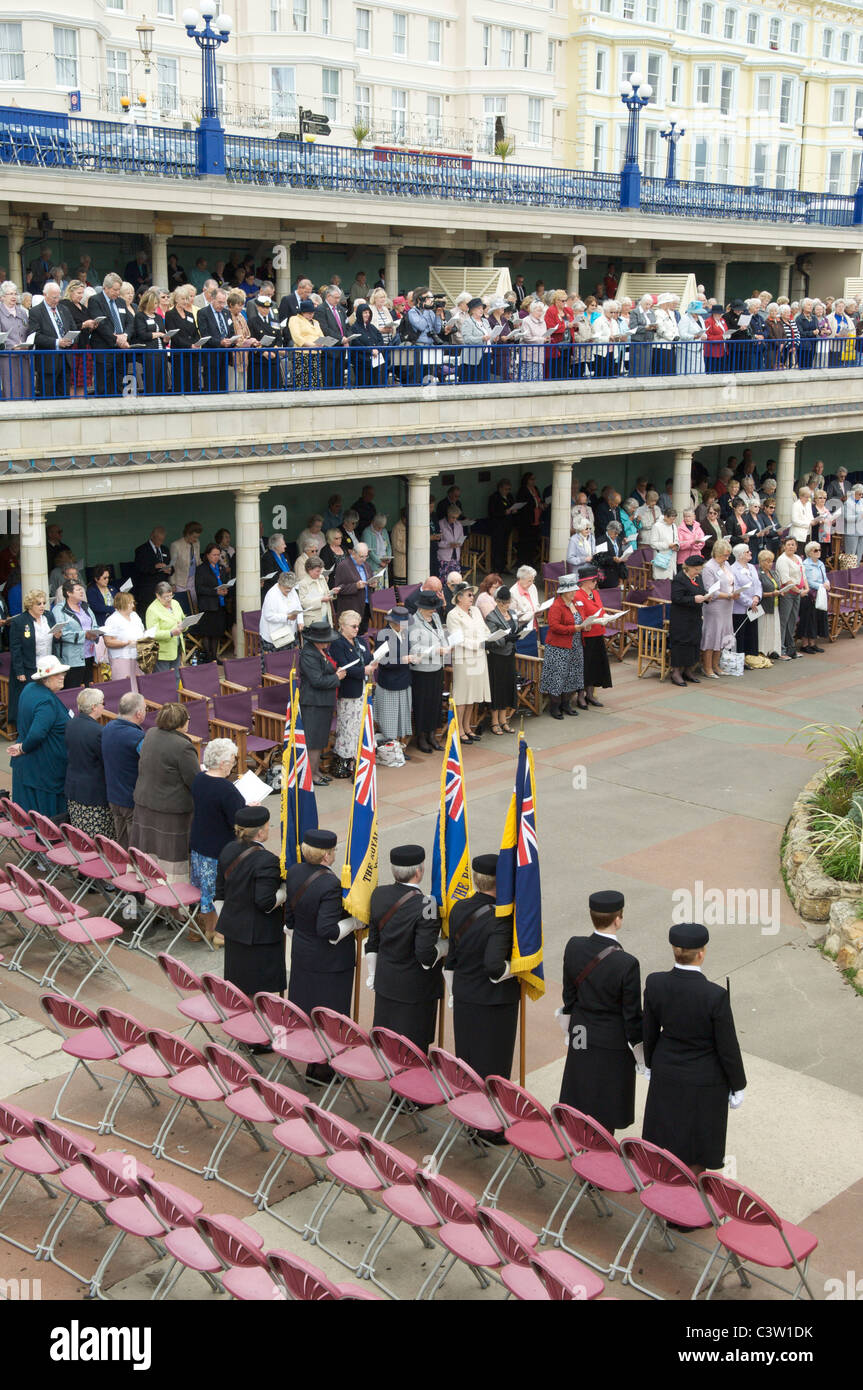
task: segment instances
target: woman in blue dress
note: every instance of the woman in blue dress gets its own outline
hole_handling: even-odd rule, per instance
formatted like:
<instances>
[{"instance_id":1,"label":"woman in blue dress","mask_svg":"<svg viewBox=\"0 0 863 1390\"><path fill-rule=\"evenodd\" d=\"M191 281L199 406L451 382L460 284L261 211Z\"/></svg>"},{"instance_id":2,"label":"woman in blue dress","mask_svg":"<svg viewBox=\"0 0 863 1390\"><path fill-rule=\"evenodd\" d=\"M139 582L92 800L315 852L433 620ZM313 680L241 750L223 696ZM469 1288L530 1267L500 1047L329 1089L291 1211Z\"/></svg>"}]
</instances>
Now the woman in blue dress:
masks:
<instances>
[{"instance_id":1,"label":"woman in blue dress","mask_svg":"<svg viewBox=\"0 0 863 1390\"><path fill-rule=\"evenodd\" d=\"M58 696L69 668L50 655L39 659L35 672L21 693L17 713L18 740L9 746L9 755L12 760L12 799L25 810L35 810L59 822L65 818L67 810L65 787L67 760L65 733L70 714Z\"/></svg>"}]
</instances>

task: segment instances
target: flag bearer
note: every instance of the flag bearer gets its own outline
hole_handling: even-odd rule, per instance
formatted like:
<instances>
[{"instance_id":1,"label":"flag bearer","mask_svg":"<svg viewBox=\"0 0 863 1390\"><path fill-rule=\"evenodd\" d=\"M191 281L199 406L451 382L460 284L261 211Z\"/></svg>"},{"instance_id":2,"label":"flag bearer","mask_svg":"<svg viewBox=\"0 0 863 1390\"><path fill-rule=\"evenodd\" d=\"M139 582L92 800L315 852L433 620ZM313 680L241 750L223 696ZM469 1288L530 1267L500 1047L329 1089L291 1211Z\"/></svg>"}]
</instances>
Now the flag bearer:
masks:
<instances>
[{"instance_id":1,"label":"flag bearer","mask_svg":"<svg viewBox=\"0 0 863 1390\"><path fill-rule=\"evenodd\" d=\"M368 936L365 951L368 969L367 985L375 991L374 1024L388 1028L408 1038L425 1052L434 1038L437 1004L444 991L440 959L446 952L446 940L440 936L440 923L436 902L422 893L420 886L425 866L425 850L419 845L402 845L391 850L390 860L394 884L376 887L372 895Z\"/></svg>"},{"instance_id":2,"label":"flag bearer","mask_svg":"<svg viewBox=\"0 0 863 1390\"><path fill-rule=\"evenodd\" d=\"M513 939L513 918L495 916L497 854L483 854L472 859L474 894L453 906L449 921L449 951L444 970L452 973L453 1018L456 1054L484 1078L493 1074L509 1078L512 1066L518 1022L520 990L519 981L510 976L510 957Z\"/></svg>"}]
</instances>

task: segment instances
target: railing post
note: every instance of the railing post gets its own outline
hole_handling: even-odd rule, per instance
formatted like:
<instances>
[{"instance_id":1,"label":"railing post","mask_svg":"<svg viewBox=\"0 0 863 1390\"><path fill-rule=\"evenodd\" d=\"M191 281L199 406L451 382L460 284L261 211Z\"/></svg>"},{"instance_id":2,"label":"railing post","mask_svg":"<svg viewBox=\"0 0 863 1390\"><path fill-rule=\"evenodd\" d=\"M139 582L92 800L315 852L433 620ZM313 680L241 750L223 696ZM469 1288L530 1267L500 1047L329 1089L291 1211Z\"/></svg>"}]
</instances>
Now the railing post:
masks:
<instances>
[{"instance_id":1,"label":"railing post","mask_svg":"<svg viewBox=\"0 0 863 1390\"><path fill-rule=\"evenodd\" d=\"M852 221L852 225L859 225L863 224L863 182L861 182L855 191L854 198Z\"/></svg>"},{"instance_id":2,"label":"railing post","mask_svg":"<svg viewBox=\"0 0 863 1390\"><path fill-rule=\"evenodd\" d=\"M225 132L218 119L208 117L201 120L197 133L197 171L199 176L211 176L224 177L226 172Z\"/></svg>"}]
</instances>

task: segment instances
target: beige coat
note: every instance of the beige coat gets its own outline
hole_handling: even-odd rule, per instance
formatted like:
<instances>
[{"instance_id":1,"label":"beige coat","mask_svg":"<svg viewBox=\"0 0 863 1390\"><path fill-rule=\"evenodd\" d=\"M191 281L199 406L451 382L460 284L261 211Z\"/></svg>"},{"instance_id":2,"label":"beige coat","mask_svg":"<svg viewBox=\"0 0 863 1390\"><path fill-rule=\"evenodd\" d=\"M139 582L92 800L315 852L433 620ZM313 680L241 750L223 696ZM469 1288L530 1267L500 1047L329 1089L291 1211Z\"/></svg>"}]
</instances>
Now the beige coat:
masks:
<instances>
[{"instance_id":1,"label":"beige coat","mask_svg":"<svg viewBox=\"0 0 863 1390\"><path fill-rule=\"evenodd\" d=\"M458 632L462 634L463 642L452 650L453 684L452 688L453 700L457 706L490 701L490 690L484 639L491 635L479 610L475 606L466 612L458 607L454 607L446 618L447 631L451 634Z\"/></svg>"}]
</instances>

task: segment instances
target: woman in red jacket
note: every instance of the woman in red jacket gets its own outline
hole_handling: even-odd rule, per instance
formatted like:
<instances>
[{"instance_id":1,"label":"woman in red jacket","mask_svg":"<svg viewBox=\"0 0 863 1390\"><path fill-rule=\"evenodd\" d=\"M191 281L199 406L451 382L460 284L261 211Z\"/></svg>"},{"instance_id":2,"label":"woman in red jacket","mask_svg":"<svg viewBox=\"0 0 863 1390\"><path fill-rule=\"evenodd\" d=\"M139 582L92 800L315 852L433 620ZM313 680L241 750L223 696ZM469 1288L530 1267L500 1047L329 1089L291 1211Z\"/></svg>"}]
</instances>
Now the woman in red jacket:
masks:
<instances>
[{"instance_id":1,"label":"woman in red jacket","mask_svg":"<svg viewBox=\"0 0 863 1390\"><path fill-rule=\"evenodd\" d=\"M580 585L573 597L574 607L584 625L590 622L582 631L584 689L577 698L578 708L587 710L588 706L602 707L602 703L594 698L595 687L611 688L612 682L605 640L606 630L604 624L595 621L596 616L603 613L603 602L597 591L600 573L597 566L590 564L582 567L577 577Z\"/></svg>"},{"instance_id":2,"label":"woman in red jacket","mask_svg":"<svg viewBox=\"0 0 863 1390\"><path fill-rule=\"evenodd\" d=\"M725 343L727 335L727 328L722 316L722 306L717 304L712 307L705 321L706 341L704 345L705 367L708 372L721 372L724 368L727 349Z\"/></svg>"},{"instance_id":3,"label":"woman in red jacket","mask_svg":"<svg viewBox=\"0 0 863 1390\"><path fill-rule=\"evenodd\" d=\"M571 698L583 689L583 659L580 616L574 602L579 585L578 574L561 576L556 597L549 611L547 636L545 641L540 691L549 695L549 712L554 719L563 719L563 714L578 715Z\"/></svg>"},{"instance_id":4,"label":"woman in red jacket","mask_svg":"<svg viewBox=\"0 0 863 1390\"><path fill-rule=\"evenodd\" d=\"M545 314L545 327L549 334L549 341L552 345L547 351L547 377L556 379L568 376L569 358L573 334L574 312L567 302L566 290L557 290L553 293L552 302Z\"/></svg>"}]
</instances>

